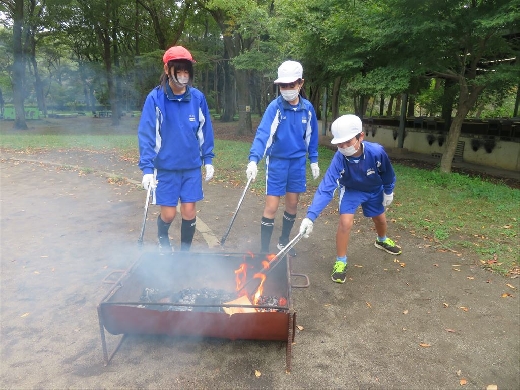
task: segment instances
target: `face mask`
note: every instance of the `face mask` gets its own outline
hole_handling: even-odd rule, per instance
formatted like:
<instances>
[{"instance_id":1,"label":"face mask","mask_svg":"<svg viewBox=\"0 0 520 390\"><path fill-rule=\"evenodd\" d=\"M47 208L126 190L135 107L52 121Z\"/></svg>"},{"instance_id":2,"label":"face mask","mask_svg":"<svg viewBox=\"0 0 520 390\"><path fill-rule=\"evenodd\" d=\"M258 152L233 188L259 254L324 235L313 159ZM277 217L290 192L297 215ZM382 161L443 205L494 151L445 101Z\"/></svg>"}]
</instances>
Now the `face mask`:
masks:
<instances>
[{"instance_id":1,"label":"face mask","mask_svg":"<svg viewBox=\"0 0 520 390\"><path fill-rule=\"evenodd\" d=\"M183 76L179 76L178 75L177 80L173 77L171 77L171 80L175 86L181 88L185 87L188 83L189 81L189 77Z\"/></svg>"},{"instance_id":2,"label":"face mask","mask_svg":"<svg viewBox=\"0 0 520 390\"><path fill-rule=\"evenodd\" d=\"M177 78L178 82L184 86L188 84L189 80L189 77L185 76L178 76Z\"/></svg>"},{"instance_id":3,"label":"face mask","mask_svg":"<svg viewBox=\"0 0 520 390\"><path fill-rule=\"evenodd\" d=\"M342 148L338 147L338 151L342 154L347 157L354 155L358 150L357 148L356 150L356 146L359 141L358 139L357 142L355 144L345 148Z\"/></svg>"},{"instance_id":4,"label":"face mask","mask_svg":"<svg viewBox=\"0 0 520 390\"><path fill-rule=\"evenodd\" d=\"M298 96L299 95L299 91L298 89L292 90L284 90L286 89L282 90L281 89L280 93L284 100L285 100L288 102L294 101Z\"/></svg>"}]
</instances>

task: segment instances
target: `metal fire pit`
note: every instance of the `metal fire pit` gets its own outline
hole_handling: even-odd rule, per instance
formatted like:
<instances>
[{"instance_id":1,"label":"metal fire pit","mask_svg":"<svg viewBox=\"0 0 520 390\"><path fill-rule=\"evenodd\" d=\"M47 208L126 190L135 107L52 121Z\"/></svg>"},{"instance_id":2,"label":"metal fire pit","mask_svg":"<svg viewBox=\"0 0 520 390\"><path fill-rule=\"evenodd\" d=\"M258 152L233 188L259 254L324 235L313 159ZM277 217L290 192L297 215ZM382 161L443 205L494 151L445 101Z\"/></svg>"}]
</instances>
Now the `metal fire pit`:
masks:
<instances>
[{"instance_id":1,"label":"metal fire pit","mask_svg":"<svg viewBox=\"0 0 520 390\"><path fill-rule=\"evenodd\" d=\"M237 298L235 272L243 262L247 264L247 281L262 269L265 256L260 254L174 252L166 255L150 252L142 255L128 270L114 273L123 273L97 307L105 367L110 362L127 335L154 335L210 337L234 340L240 339L286 341L286 370L290 372L292 351L291 346L295 336L296 318L291 295L291 288L304 288L310 286L307 275L290 273L290 256L283 257L277 266L271 269L263 285L263 292L257 305L228 303ZM114 335L123 335L113 352L109 356L106 343L105 330ZM260 282L255 279L245 289L249 297L254 294ZM292 277L305 277L305 285L292 284ZM246 311L229 313L231 311Z\"/></svg>"}]
</instances>

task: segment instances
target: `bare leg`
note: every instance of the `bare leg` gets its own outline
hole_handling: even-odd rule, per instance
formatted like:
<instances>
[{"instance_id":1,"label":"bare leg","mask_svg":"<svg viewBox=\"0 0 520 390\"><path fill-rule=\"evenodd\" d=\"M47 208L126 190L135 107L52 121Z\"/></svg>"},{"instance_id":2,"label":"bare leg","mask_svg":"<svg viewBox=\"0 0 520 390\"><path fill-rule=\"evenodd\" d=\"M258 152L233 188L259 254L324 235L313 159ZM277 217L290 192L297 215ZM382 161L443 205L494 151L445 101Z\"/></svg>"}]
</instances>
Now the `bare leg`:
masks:
<instances>
[{"instance_id":1,"label":"bare leg","mask_svg":"<svg viewBox=\"0 0 520 390\"><path fill-rule=\"evenodd\" d=\"M354 214L341 214L340 217L337 231L336 236L336 244L337 256L340 257L346 256L348 247L351 229L353 225L354 218Z\"/></svg>"},{"instance_id":2,"label":"bare leg","mask_svg":"<svg viewBox=\"0 0 520 390\"><path fill-rule=\"evenodd\" d=\"M378 216L374 217L371 218L374 222L376 231L378 235L378 237L385 237L387 232L387 223L385 214L384 212Z\"/></svg>"}]
</instances>

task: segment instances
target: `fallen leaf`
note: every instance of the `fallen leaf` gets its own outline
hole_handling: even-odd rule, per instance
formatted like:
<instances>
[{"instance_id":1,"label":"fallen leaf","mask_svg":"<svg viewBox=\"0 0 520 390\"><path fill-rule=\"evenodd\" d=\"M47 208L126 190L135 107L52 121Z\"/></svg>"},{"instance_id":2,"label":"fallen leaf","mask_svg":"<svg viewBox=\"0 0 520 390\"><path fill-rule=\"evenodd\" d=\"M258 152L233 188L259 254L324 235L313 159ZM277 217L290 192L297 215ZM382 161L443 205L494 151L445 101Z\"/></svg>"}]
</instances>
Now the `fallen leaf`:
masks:
<instances>
[{"instance_id":1,"label":"fallen leaf","mask_svg":"<svg viewBox=\"0 0 520 390\"><path fill-rule=\"evenodd\" d=\"M433 266L438 267L440 265L436 264L433 264Z\"/></svg>"},{"instance_id":2,"label":"fallen leaf","mask_svg":"<svg viewBox=\"0 0 520 390\"><path fill-rule=\"evenodd\" d=\"M446 328L445 330L450 333L456 333L456 331L452 329Z\"/></svg>"},{"instance_id":3,"label":"fallen leaf","mask_svg":"<svg viewBox=\"0 0 520 390\"><path fill-rule=\"evenodd\" d=\"M456 372L457 376L461 376L462 372L463 371L459 370Z\"/></svg>"},{"instance_id":4,"label":"fallen leaf","mask_svg":"<svg viewBox=\"0 0 520 390\"><path fill-rule=\"evenodd\" d=\"M354 264L354 267L363 268L363 266L361 265Z\"/></svg>"},{"instance_id":5,"label":"fallen leaf","mask_svg":"<svg viewBox=\"0 0 520 390\"><path fill-rule=\"evenodd\" d=\"M458 307L461 309L466 312L469 310L467 307Z\"/></svg>"},{"instance_id":6,"label":"fallen leaf","mask_svg":"<svg viewBox=\"0 0 520 390\"><path fill-rule=\"evenodd\" d=\"M459 383L460 383L461 386L463 386L467 384L467 380L465 378L461 378Z\"/></svg>"},{"instance_id":7,"label":"fallen leaf","mask_svg":"<svg viewBox=\"0 0 520 390\"><path fill-rule=\"evenodd\" d=\"M401 262L400 265L400 267L404 267L403 268L407 265L403 262Z\"/></svg>"},{"instance_id":8,"label":"fallen leaf","mask_svg":"<svg viewBox=\"0 0 520 390\"><path fill-rule=\"evenodd\" d=\"M394 261L393 259L394 263L399 263L399 260L395 258L394 257Z\"/></svg>"},{"instance_id":9,"label":"fallen leaf","mask_svg":"<svg viewBox=\"0 0 520 390\"><path fill-rule=\"evenodd\" d=\"M366 302L367 306L370 308L372 308L371 304L368 302Z\"/></svg>"},{"instance_id":10,"label":"fallen leaf","mask_svg":"<svg viewBox=\"0 0 520 390\"><path fill-rule=\"evenodd\" d=\"M295 326L299 329L297 330L303 331L304 329L304 327L300 325Z\"/></svg>"},{"instance_id":11,"label":"fallen leaf","mask_svg":"<svg viewBox=\"0 0 520 390\"><path fill-rule=\"evenodd\" d=\"M506 286L510 287L512 289L516 289L516 287L510 284L506 284Z\"/></svg>"},{"instance_id":12,"label":"fallen leaf","mask_svg":"<svg viewBox=\"0 0 520 390\"><path fill-rule=\"evenodd\" d=\"M408 314L408 310L406 310L402 312L404 313L402 314L406 314L404 315Z\"/></svg>"},{"instance_id":13,"label":"fallen leaf","mask_svg":"<svg viewBox=\"0 0 520 390\"><path fill-rule=\"evenodd\" d=\"M427 347L431 347L431 345L427 343L420 343L419 345L422 347L427 348Z\"/></svg>"},{"instance_id":14,"label":"fallen leaf","mask_svg":"<svg viewBox=\"0 0 520 390\"><path fill-rule=\"evenodd\" d=\"M491 384L487 386L486 389L487 390L498 390L498 386L495 384Z\"/></svg>"},{"instance_id":15,"label":"fallen leaf","mask_svg":"<svg viewBox=\"0 0 520 390\"><path fill-rule=\"evenodd\" d=\"M457 271L459 272L462 271L458 268L453 268L453 271Z\"/></svg>"},{"instance_id":16,"label":"fallen leaf","mask_svg":"<svg viewBox=\"0 0 520 390\"><path fill-rule=\"evenodd\" d=\"M330 304L325 304L324 307L328 307L332 305Z\"/></svg>"},{"instance_id":17,"label":"fallen leaf","mask_svg":"<svg viewBox=\"0 0 520 390\"><path fill-rule=\"evenodd\" d=\"M29 315L31 313L27 312L25 313L19 317L23 318Z\"/></svg>"},{"instance_id":18,"label":"fallen leaf","mask_svg":"<svg viewBox=\"0 0 520 390\"><path fill-rule=\"evenodd\" d=\"M443 303L443 307L446 308L450 305L447 303Z\"/></svg>"},{"instance_id":19,"label":"fallen leaf","mask_svg":"<svg viewBox=\"0 0 520 390\"><path fill-rule=\"evenodd\" d=\"M468 276L467 279L472 280L474 280L474 277L470 276Z\"/></svg>"},{"instance_id":20,"label":"fallen leaf","mask_svg":"<svg viewBox=\"0 0 520 390\"><path fill-rule=\"evenodd\" d=\"M40 274L40 272L38 271L34 271L34 274Z\"/></svg>"},{"instance_id":21,"label":"fallen leaf","mask_svg":"<svg viewBox=\"0 0 520 390\"><path fill-rule=\"evenodd\" d=\"M255 370L255 375L256 377L260 377L262 375L260 371L259 370Z\"/></svg>"},{"instance_id":22,"label":"fallen leaf","mask_svg":"<svg viewBox=\"0 0 520 390\"><path fill-rule=\"evenodd\" d=\"M452 267L459 267L462 265L458 264L452 264Z\"/></svg>"},{"instance_id":23,"label":"fallen leaf","mask_svg":"<svg viewBox=\"0 0 520 390\"><path fill-rule=\"evenodd\" d=\"M508 293L504 293L500 296L503 298L510 297L512 297L512 295Z\"/></svg>"}]
</instances>

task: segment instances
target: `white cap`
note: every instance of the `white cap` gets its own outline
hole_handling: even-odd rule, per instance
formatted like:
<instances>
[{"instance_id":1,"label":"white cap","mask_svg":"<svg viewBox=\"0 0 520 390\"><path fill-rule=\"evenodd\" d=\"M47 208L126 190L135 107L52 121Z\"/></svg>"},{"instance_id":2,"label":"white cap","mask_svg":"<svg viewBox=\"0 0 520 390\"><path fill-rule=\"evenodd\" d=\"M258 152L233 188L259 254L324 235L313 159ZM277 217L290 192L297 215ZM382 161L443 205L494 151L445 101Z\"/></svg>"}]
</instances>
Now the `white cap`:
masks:
<instances>
[{"instance_id":1,"label":"white cap","mask_svg":"<svg viewBox=\"0 0 520 390\"><path fill-rule=\"evenodd\" d=\"M299 79L302 79L303 74L303 70L302 66L299 62L293 61L284 61L278 69L278 78L273 83L291 83Z\"/></svg>"},{"instance_id":2,"label":"white cap","mask_svg":"<svg viewBox=\"0 0 520 390\"><path fill-rule=\"evenodd\" d=\"M331 127L331 131L334 138L332 139L331 144L339 144L347 141L355 137L355 136L363 131L361 119L355 115L348 114L339 117L332 123Z\"/></svg>"}]
</instances>

